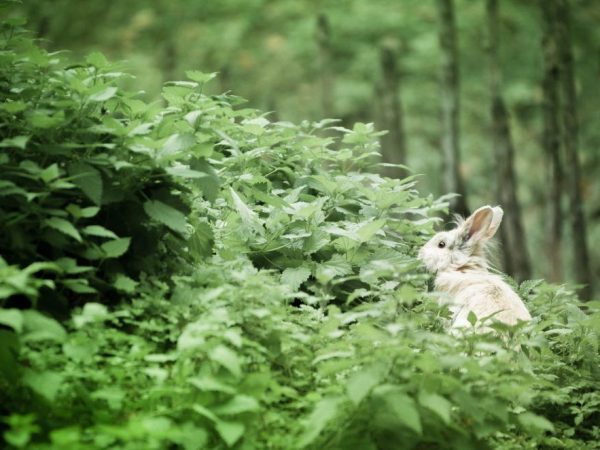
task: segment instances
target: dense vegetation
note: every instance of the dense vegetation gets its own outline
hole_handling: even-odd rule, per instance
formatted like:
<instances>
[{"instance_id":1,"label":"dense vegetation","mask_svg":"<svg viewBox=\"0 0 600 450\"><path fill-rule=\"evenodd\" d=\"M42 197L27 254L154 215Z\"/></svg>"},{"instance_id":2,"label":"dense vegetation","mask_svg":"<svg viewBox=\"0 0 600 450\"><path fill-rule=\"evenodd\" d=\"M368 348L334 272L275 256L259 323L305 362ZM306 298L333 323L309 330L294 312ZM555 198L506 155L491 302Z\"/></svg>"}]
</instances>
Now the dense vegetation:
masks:
<instances>
[{"instance_id":1,"label":"dense vegetation","mask_svg":"<svg viewBox=\"0 0 600 450\"><path fill-rule=\"evenodd\" d=\"M0 409L4 444L13 448L45 449L114 448L365 449L598 448L600 433L599 353L600 313L597 303L587 302L584 310L571 289L532 280L517 287L535 318L531 324L512 329L498 327L498 336L450 336L443 327L449 312L438 305L414 256L419 247L432 232L436 214L447 207L446 201L418 195L415 177L392 179L375 174L379 134L367 123L343 129L331 121L292 123L272 120L231 95L206 95L202 91L215 75L188 70L187 81L167 82L162 91L163 103L147 103L118 83L128 76L95 52L79 63L63 62L60 54L43 51L15 20L2 23L0 46L0 257Z\"/></svg>"}]
</instances>

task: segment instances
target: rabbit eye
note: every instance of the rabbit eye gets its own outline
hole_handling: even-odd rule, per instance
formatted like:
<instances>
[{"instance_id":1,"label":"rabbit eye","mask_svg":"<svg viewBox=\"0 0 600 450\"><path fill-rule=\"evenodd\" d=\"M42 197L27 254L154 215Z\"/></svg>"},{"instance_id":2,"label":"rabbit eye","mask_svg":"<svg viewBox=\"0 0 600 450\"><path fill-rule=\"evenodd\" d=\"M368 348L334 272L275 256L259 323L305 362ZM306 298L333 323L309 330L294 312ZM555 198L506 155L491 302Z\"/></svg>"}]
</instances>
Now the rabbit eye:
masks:
<instances>
[{"instance_id":1,"label":"rabbit eye","mask_svg":"<svg viewBox=\"0 0 600 450\"><path fill-rule=\"evenodd\" d=\"M446 246L446 245L445 241L441 241L438 243L438 247L441 248L445 248Z\"/></svg>"}]
</instances>

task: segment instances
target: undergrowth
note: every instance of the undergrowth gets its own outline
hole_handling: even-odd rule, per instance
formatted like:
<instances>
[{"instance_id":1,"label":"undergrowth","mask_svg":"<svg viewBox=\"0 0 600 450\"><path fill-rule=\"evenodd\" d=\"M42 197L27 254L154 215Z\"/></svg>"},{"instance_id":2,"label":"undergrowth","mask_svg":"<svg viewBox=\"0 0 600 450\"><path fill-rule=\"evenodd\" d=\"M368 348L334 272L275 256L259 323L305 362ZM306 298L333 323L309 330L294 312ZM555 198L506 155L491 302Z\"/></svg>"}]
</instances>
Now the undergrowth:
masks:
<instances>
[{"instance_id":1,"label":"undergrowth","mask_svg":"<svg viewBox=\"0 0 600 450\"><path fill-rule=\"evenodd\" d=\"M433 230L436 214L446 209L445 201L419 197L414 176L399 180L377 175L378 135L370 124L356 124L351 130L336 126L334 121L295 124L273 121L232 95L206 96L201 90L215 75L189 70L186 81L166 83L161 102L145 103L138 93L121 90L119 81L128 76L96 52L77 65L64 62L60 53L47 53L13 20L2 23L0 49L0 409L4 444L12 448L237 449L587 449L600 448L599 303L580 304L572 290L540 281L523 283L519 290L535 318L529 325L503 330L499 336L450 336L444 328L448 313L427 290L427 279L414 255Z\"/></svg>"}]
</instances>

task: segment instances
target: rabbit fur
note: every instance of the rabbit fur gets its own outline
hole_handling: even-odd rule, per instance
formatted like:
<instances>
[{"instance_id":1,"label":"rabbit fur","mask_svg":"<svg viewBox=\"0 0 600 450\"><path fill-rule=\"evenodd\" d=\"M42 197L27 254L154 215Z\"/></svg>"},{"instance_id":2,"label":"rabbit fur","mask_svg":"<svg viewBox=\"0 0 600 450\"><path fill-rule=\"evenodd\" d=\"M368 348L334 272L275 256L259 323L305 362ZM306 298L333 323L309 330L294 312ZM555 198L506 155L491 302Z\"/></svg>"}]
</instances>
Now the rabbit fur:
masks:
<instances>
[{"instance_id":1,"label":"rabbit fur","mask_svg":"<svg viewBox=\"0 0 600 450\"><path fill-rule=\"evenodd\" d=\"M437 233L420 249L419 257L429 272L435 273L435 290L447 294L450 309L453 313L451 328L471 327L468 317L471 310L479 320L489 317L509 325L514 325L521 321L531 321L531 315L517 293L497 275L490 273L486 254L487 245L496 232L502 220L503 211L499 206L493 207L487 205L478 209L464 221L459 221L456 228L450 231ZM480 328L480 331L489 331L489 328Z\"/></svg>"}]
</instances>

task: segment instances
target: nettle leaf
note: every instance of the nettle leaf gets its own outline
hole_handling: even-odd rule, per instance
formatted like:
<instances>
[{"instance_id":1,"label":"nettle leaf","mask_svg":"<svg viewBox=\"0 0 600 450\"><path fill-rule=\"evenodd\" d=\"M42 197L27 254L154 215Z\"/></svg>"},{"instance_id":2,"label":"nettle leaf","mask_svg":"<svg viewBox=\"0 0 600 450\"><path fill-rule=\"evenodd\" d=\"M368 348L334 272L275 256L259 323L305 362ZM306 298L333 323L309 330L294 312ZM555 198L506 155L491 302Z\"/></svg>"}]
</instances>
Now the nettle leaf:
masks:
<instances>
[{"instance_id":1,"label":"nettle leaf","mask_svg":"<svg viewBox=\"0 0 600 450\"><path fill-rule=\"evenodd\" d=\"M249 229L255 232L260 235L264 234L263 221L258 217L257 213L252 210L246 205L235 191L230 187L229 191L233 202L234 207L240 216L241 220Z\"/></svg>"},{"instance_id":2,"label":"nettle leaf","mask_svg":"<svg viewBox=\"0 0 600 450\"><path fill-rule=\"evenodd\" d=\"M467 318L468 322L473 326L475 326L478 320L476 315L473 311L469 311Z\"/></svg>"},{"instance_id":3,"label":"nettle leaf","mask_svg":"<svg viewBox=\"0 0 600 450\"><path fill-rule=\"evenodd\" d=\"M122 274L118 274L113 284L114 287L119 290L130 294L134 293L139 283L127 276Z\"/></svg>"},{"instance_id":4,"label":"nettle leaf","mask_svg":"<svg viewBox=\"0 0 600 450\"><path fill-rule=\"evenodd\" d=\"M172 230L184 234L187 229L187 220L185 214L174 208L158 200L149 200L144 203L144 210L149 217L165 225Z\"/></svg>"},{"instance_id":5,"label":"nettle leaf","mask_svg":"<svg viewBox=\"0 0 600 450\"><path fill-rule=\"evenodd\" d=\"M79 242L83 242L80 234L73 224L66 220L61 218L55 217L50 217L52 218L45 219L43 223L47 226L60 232L74 239Z\"/></svg>"},{"instance_id":6,"label":"nettle leaf","mask_svg":"<svg viewBox=\"0 0 600 450\"><path fill-rule=\"evenodd\" d=\"M0 308L0 324L10 327L18 333L21 333L23 326L24 320L21 311L13 308L11 309L6 309Z\"/></svg>"},{"instance_id":7,"label":"nettle leaf","mask_svg":"<svg viewBox=\"0 0 600 450\"><path fill-rule=\"evenodd\" d=\"M300 437L297 445L300 449L306 447L315 441L328 424L330 422L335 418L342 403L342 399L335 397L325 398L317 403L313 411L306 421L304 428L305 430Z\"/></svg>"},{"instance_id":8,"label":"nettle leaf","mask_svg":"<svg viewBox=\"0 0 600 450\"><path fill-rule=\"evenodd\" d=\"M128 249L132 238L126 237L128 238L121 238L112 240L104 243L100 246L106 258L117 258L123 255Z\"/></svg>"},{"instance_id":9,"label":"nettle leaf","mask_svg":"<svg viewBox=\"0 0 600 450\"><path fill-rule=\"evenodd\" d=\"M237 422L233 422L220 420L216 420L215 429L228 446L228 447L232 447L244 434L245 428L244 424Z\"/></svg>"},{"instance_id":10,"label":"nettle leaf","mask_svg":"<svg viewBox=\"0 0 600 450\"><path fill-rule=\"evenodd\" d=\"M55 398L63 382L64 375L59 372L49 371L38 372L30 370L27 370L23 377L23 383L50 402L54 401Z\"/></svg>"},{"instance_id":11,"label":"nettle leaf","mask_svg":"<svg viewBox=\"0 0 600 450\"><path fill-rule=\"evenodd\" d=\"M85 59L87 63L96 67L100 69L107 67L109 63L105 56L100 52L92 52Z\"/></svg>"},{"instance_id":12,"label":"nettle leaf","mask_svg":"<svg viewBox=\"0 0 600 450\"><path fill-rule=\"evenodd\" d=\"M103 181L99 171L89 164L79 162L68 165L68 171L71 177L71 181L91 200L97 205L101 205L103 190Z\"/></svg>"},{"instance_id":13,"label":"nettle leaf","mask_svg":"<svg viewBox=\"0 0 600 450\"><path fill-rule=\"evenodd\" d=\"M168 160L177 157L181 153L191 148L196 142L195 136L191 133L177 133L170 136L164 143L158 154L159 160Z\"/></svg>"},{"instance_id":14,"label":"nettle leaf","mask_svg":"<svg viewBox=\"0 0 600 450\"><path fill-rule=\"evenodd\" d=\"M215 412L220 415L234 415L247 412L255 412L259 410L260 406L258 402L255 398L245 395L237 395L226 403L216 408Z\"/></svg>"},{"instance_id":15,"label":"nettle leaf","mask_svg":"<svg viewBox=\"0 0 600 450\"><path fill-rule=\"evenodd\" d=\"M293 291L297 291L302 283L308 280L311 274L311 270L306 267L302 266L297 268L288 268L284 270L281 276L281 282L289 286Z\"/></svg>"},{"instance_id":16,"label":"nettle leaf","mask_svg":"<svg viewBox=\"0 0 600 450\"><path fill-rule=\"evenodd\" d=\"M202 84L207 82L213 79L217 76L217 72L211 73L205 73L200 71L194 70L189 70L185 72L187 78L191 80Z\"/></svg>"},{"instance_id":17,"label":"nettle leaf","mask_svg":"<svg viewBox=\"0 0 600 450\"><path fill-rule=\"evenodd\" d=\"M17 137L3 139L0 143L0 148L12 148L25 149L29 140L30 140L30 136L15 136Z\"/></svg>"},{"instance_id":18,"label":"nettle leaf","mask_svg":"<svg viewBox=\"0 0 600 450\"><path fill-rule=\"evenodd\" d=\"M227 347L223 345L219 345L212 350L209 355L210 359L218 363L224 367L231 372L234 376L239 377L241 376L241 364L238 356L236 352Z\"/></svg>"},{"instance_id":19,"label":"nettle leaf","mask_svg":"<svg viewBox=\"0 0 600 450\"><path fill-rule=\"evenodd\" d=\"M32 310L27 310L22 312L23 320L23 332L22 337L23 341L49 341L64 342L67 336L67 334L63 327L54 319L47 317L36 311Z\"/></svg>"},{"instance_id":20,"label":"nettle leaf","mask_svg":"<svg viewBox=\"0 0 600 450\"><path fill-rule=\"evenodd\" d=\"M544 417L535 414L530 412L525 412L518 415L517 418L520 424L527 430L535 434L540 434L546 431L550 432L554 432L554 425Z\"/></svg>"},{"instance_id":21,"label":"nettle leaf","mask_svg":"<svg viewBox=\"0 0 600 450\"><path fill-rule=\"evenodd\" d=\"M445 398L437 394L424 391L421 391L418 397L418 401L420 405L432 411L447 425L451 422L451 412L452 404Z\"/></svg>"},{"instance_id":22,"label":"nettle leaf","mask_svg":"<svg viewBox=\"0 0 600 450\"><path fill-rule=\"evenodd\" d=\"M405 427L413 431L419 435L422 434L422 427L419 413L414 400L410 397L398 386L384 385L375 389L375 395L382 400L385 406L385 410L381 411L391 415L392 419L400 425Z\"/></svg>"},{"instance_id":23,"label":"nettle leaf","mask_svg":"<svg viewBox=\"0 0 600 450\"><path fill-rule=\"evenodd\" d=\"M102 86L97 88L93 89L91 95L88 96L89 101L96 102L104 102L109 100L115 96L118 90L115 86L110 86L104 87Z\"/></svg>"},{"instance_id":24,"label":"nettle leaf","mask_svg":"<svg viewBox=\"0 0 600 450\"><path fill-rule=\"evenodd\" d=\"M370 392L374 387L380 383L383 373L381 367L376 366L360 370L352 374L349 378L346 384L346 392L354 404L358 405Z\"/></svg>"}]
</instances>

